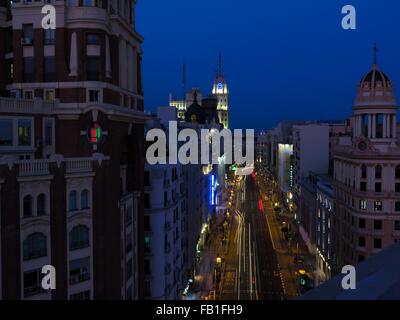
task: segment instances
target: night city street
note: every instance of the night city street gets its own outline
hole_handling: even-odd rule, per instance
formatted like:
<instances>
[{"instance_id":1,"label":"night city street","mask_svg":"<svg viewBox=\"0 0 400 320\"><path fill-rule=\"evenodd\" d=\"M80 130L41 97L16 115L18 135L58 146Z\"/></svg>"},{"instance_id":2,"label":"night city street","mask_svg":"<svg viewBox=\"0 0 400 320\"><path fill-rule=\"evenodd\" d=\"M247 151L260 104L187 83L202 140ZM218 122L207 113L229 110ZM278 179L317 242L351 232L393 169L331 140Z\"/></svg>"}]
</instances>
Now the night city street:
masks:
<instances>
[{"instance_id":1,"label":"night city street","mask_svg":"<svg viewBox=\"0 0 400 320\"><path fill-rule=\"evenodd\" d=\"M216 0L0 0L0 309L37 315L84 316L80 309L93 309L104 317L118 317L117 312L147 319L255 319L272 315L292 317L349 316L342 306L346 303L352 311L387 310L391 301L400 301L400 125L398 118L400 87L400 1L394 0L313 1ZM374 308L378 302L386 306Z\"/></svg>"}]
</instances>

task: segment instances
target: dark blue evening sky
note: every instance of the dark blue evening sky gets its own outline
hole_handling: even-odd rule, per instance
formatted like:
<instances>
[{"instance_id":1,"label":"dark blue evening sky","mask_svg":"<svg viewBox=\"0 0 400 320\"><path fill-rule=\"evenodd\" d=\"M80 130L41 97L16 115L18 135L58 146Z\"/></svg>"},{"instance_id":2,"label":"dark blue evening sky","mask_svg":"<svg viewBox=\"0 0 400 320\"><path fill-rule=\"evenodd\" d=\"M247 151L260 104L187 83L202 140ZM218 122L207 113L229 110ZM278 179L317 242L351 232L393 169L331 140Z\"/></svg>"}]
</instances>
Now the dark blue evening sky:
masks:
<instances>
[{"instance_id":1,"label":"dark blue evening sky","mask_svg":"<svg viewBox=\"0 0 400 320\"><path fill-rule=\"evenodd\" d=\"M395 83L396 94L400 99L400 0L323 1L319 0L281 0L277 1L255 0L240 1L234 0L139 0L137 7L137 30L145 37L143 64L146 110L153 110L159 105L167 106L170 92L179 97L182 91L181 87L182 63L186 58L188 87L199 86L204 94L210 93L217 63L218 51L222 52L224 69L230 92L230 115L232 127L261 129L271 128L282 120L298 120L342 119L350 115L357 82L371 67L373 59L372 47L374 42L378 43L378 64ZM357 30L342 30L341 25L341 8L347 4L355 5L357 12Z\"/></svg>"}]
</instances>

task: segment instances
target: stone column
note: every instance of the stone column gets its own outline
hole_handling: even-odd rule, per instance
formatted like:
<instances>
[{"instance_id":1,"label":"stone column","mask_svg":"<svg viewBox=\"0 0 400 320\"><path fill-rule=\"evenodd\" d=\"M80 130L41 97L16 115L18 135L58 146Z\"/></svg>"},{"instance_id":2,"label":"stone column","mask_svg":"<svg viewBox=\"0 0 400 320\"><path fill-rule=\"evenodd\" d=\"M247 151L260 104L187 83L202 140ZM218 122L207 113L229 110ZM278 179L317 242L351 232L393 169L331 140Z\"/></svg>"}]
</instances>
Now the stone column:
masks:
<instances>
[{"instance_id":1,"label":"stone column","mask_svg":"<svg viewBox=\"0 0 400 320\"><path fill-rule=\"evenodd\" d=\"M107 78L111 78L111 62L110 51L109 38L107 34L105 37L105 51L106 56L105 59L106 67L105 65L106 76Z\"/></svg>"},{"instance_id":2,"label":"stone column","mask_svg":"<svg viewBox=\"0 0 400 320\"><path fill-rule=\"evenodd\" d=\"M382 138L386 138L387 136L387 116L385 113L383 116L383 127Z\"/></svg>"},{"instance_id":3,"label":"stone column","mask_svg":"<svg viewBox=\"0 0 400 320\"><path fill-rule=\"evenodd\" d=\"M71 40L70 57L70 62L69 67L70 71L69 76L78 76L78 60L77 41L77 37L76 32L73 32L71 36Z\"/></svg>"}]
</instances>

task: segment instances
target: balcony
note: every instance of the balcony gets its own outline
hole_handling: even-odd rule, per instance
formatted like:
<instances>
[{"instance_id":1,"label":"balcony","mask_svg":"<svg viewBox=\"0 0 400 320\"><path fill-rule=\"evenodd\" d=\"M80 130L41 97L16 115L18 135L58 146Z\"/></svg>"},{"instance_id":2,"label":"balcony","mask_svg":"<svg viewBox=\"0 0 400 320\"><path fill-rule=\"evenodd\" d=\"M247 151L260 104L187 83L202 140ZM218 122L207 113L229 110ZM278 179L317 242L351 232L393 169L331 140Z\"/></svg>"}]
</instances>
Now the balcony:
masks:
<instances>
[{"instance_id":1,"label":"balcony","mask_svg":"<svg viewBox=\"0 0 400 320\"><path fill-rule=\"evenodd\" d=\"M92 158L79 158L73 159L67 159L66 162L66 173L77 173L88 172L92 172Z\"/></svg>"},{"instance_id":2,"label":"balcony","mask_svg":"<svg viewBox=\"0 0 400 320\"><path fill-rule=\"evenodd\" d=\"M41 99L36 98L34 99L26 99L14 98L0 97L0 112L18 113L39 114L44 114L42 113L49 114L54 110L55 106L55 101L44 101Z\"/></svg>"},{"instance_id":3,"label":"balcony","mask_svg":"<svg viewBox=\"0 0 400 320\"><path fill-rule=\"evenodd\" d=\"M46 160L30 160L28 161L22 161L18 163L19 171L19 176L23 177L32 176L48 175L49 173L49 162Z\"/></svg>"}]
</instances>

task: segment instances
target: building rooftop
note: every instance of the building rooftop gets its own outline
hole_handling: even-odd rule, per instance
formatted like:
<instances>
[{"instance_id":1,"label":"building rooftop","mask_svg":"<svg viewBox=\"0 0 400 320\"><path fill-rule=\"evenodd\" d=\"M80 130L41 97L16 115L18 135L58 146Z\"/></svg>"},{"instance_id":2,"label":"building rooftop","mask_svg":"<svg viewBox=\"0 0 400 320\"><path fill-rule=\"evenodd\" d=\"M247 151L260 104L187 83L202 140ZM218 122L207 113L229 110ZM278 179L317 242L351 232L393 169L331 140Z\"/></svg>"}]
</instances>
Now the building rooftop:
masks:
<instances>
[{"instance_id":1,"label":"building rooftop","mask_svg":"<svg viewBox=\"0 0 400 320\"><path fill-rule=\"evenodd\" d=\"M298 298L300 300L396 300L400 299L400 241L370 257L356 266L356 289L352 290L344 290L341 285L344 275L340 274L316 288L306 293Z\"/></svg>"}]
</instances>

